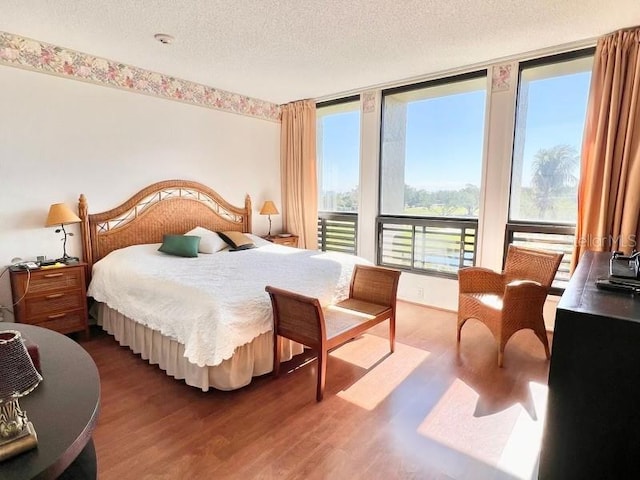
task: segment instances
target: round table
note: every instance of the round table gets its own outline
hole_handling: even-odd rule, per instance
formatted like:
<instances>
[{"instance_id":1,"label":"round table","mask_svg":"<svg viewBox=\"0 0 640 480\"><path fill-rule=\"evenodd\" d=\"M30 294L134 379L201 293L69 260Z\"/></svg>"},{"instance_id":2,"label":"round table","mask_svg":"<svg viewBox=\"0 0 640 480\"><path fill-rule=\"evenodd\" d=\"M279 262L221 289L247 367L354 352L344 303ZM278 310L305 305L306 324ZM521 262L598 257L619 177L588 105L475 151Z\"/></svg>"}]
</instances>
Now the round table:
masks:
<instances>
[{"instance_id":1,"label":"round table","mask_svg":"<svg viewBox=\"0 0 640 480\"><path fill-rule=\"evenodd\" d=\"M43 380L34 391L18 400L34 427L38 438L38 447L1 462L0 463L0 479L5 480L41 478L56 478L61 475L66 477L65 470L72 465L68 472L73 471L89 472L88 476L95 475L96 466L95 453L91 436L97 421L100 399L100 383L97 368L89 354L78 344L66 336L50 330L32 325L15 323L0 323L0 330L16 330L38 346Z\"/></svg>"}]
</instances>

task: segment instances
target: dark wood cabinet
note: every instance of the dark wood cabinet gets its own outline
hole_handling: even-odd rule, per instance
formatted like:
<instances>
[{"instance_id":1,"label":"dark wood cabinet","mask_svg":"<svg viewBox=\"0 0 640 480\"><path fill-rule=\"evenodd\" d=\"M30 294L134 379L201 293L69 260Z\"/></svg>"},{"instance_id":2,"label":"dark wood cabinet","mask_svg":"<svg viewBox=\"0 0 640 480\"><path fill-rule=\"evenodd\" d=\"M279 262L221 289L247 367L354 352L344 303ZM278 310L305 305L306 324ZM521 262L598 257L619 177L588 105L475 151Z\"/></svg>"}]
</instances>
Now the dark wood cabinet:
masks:
<instances>
[{"instance_id":1,"label":"dark wood cabinet","mask_svg":"<svg viewBox=\"0 0 640 480\"><path fill-rule=\"evenodd\" d=\"M557 308L549 381L548 406L540 460L539 479L623 479L640 478L640 340L640 297L629 294L599 290L595 285L596 279L607 277L610 253L585 252Z\"/></svg>"},{"instance_id":2,"label":"dark wood cabinet","mask_svg":"<svg viewBox=\"0 0 640 480\"><path fill-rule=\"evenodd\" d=\"M29 271L12 269L10 275L16 322L37 325L62 333L83 332L88 335L86 284L85 274L86 264L81 263L61 267L33 270Z\"/></svg>"}]
</instances>

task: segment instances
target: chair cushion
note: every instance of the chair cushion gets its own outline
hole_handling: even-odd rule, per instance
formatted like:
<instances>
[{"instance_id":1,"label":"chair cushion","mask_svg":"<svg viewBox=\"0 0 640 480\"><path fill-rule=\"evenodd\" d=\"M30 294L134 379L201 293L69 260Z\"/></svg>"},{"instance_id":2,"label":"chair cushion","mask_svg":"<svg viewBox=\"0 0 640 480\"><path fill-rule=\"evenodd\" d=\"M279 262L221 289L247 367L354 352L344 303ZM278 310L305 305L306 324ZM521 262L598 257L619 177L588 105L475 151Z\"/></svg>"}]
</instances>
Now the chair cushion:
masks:
<instances>
[{"instance_id":1,"label":"chair cushion","mask_svg":"<svg viewBox=\"0 0 640 480\"><path fill-rule=\"evenodd\" d=\"M466 294L461 294L460 297L465 297L472 301L474 301L486 307L497 310L502 310L503 306L503 297L499 295L487 293L468 293Z\"/></svg>"},{"instance_id":2,"label":"chair cushion","mask_svg":"<svg viewBox=\"0 0 640 480\"><path fill-rule=\"evenodd\" d=\"M345 308L343 309L353 310L364 313L369 315L376 316L382 313L386 310L391 311L389 307L351 298L348 298L334 305L334 307Z\"/></svg>"},{"instance_id":3,"label":"chair cushion","mask_svg":"<svg viewBox=\"0 0 640 480\"><path fill-rule=\"evenodd\" d=\"M347 299L337 304L328 306L323 309L326 331L327 347L330 349L342 344L350 338L354 338L378 323L390 317L392 312L391 308L355 299Z\"/></svg>"}]
</instances>

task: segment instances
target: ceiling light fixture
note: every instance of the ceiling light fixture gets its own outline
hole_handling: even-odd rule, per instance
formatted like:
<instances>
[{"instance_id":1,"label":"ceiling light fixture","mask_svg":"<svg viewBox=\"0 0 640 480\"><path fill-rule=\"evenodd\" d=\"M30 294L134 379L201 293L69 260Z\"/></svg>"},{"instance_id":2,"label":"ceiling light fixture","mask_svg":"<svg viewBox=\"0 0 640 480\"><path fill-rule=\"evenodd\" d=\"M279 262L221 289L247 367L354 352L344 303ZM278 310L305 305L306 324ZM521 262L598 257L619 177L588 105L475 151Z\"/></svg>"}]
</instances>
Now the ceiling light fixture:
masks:
<instances>
[{"instance_id":1,"label":"ceiling light fixture","mask_svg":"<svg viewBox=\"0 0 640 480\"><path fill-rule=\"evenodd\" d=\"M154 35L154 38L163 44L170 44L174 41L174 37L170 35L166 34L159 33Z\"/></svg>"}]
</instances>

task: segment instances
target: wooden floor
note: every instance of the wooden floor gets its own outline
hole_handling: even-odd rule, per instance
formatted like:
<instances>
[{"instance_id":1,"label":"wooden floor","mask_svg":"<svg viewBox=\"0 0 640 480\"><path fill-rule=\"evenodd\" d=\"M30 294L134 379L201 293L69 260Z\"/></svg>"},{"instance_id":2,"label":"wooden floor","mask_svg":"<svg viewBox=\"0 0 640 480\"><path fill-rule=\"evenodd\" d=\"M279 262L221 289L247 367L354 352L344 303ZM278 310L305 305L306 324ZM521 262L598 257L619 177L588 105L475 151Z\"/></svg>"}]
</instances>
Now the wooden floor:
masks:
<instances>
[{"instance_id":1,"label":"wooden floor","mask_svg":"<svg viewBox=\"0 0 640 480\"><path fill-rule=\"evenodd\" d=\"M397 351L389 356L386 323L332 353L328 366L325 400L315 403L315 363L308 354L306 364L293 360L282 369L283 375L277 381L268 376L255 379L250 386L231 392L210 391L205 393L166 376L97 329L89 340L82 342L99 367L102 389L100 420L94 435L100 479L303 479L534 479L546 404L548 366L542 346L529 329L516 334L506 348L504 369L497 368L497 346L487 327L472 319L463 327L460 353L455 352L455 314L399 302Z\"/></svg>"}]
</instances>

